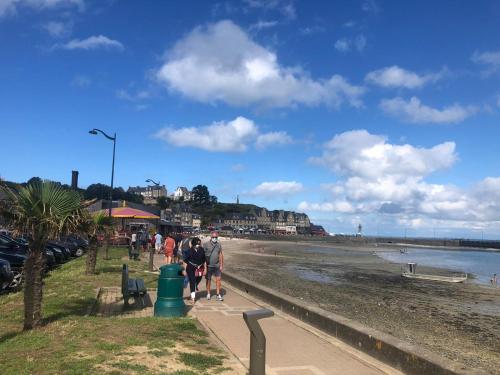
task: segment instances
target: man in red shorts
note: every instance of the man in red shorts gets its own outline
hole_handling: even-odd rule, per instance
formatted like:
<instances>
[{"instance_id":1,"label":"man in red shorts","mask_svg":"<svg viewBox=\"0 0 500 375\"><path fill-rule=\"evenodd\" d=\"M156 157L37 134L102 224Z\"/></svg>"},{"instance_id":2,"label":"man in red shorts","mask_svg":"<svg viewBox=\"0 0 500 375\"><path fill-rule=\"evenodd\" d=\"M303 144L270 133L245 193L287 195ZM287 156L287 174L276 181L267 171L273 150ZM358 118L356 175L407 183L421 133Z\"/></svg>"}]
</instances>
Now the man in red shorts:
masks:
<instances>
[{"instance_id":1,"label":"man in red shorts","mask_svg":"<svg viewBox=\"0 0 500 375\"><path fill-rule=\"evenodd\" d=\"M166 264L171 264L175 246L175 241L171 234L169 234L171 233L167 234L166 239L164 244L165 250L165 258Z\"/></svg>"}]
</instances>

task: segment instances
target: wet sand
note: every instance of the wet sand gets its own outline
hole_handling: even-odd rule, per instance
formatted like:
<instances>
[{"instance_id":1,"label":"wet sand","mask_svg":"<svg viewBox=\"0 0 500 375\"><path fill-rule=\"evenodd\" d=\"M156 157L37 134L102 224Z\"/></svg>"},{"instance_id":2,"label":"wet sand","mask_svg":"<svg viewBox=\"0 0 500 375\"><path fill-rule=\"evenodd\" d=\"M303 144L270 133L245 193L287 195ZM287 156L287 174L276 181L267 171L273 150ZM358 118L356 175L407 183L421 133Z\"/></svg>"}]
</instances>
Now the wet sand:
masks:
<instances>
[{"instance_id":1,"label":"wet sand","mask_svg":"<svg viewBox=\"0 0 500 375\"><path fill-rule=\"evenodd\" d=\"M294 297L303 299L328 311L334 312L362 323L370 327L423 347L439 355L461 363L468 369L481 369L491 374L500 374L500 288L493 288L469 282L460 284L405 279L401 277L401 265L387 262L376 255L376 251L400 251L390 247L339 245L324 245L288 242L237 240L224 240L225 266L227 270ZM450 274L445 270L427 267L419 267L420 273ZM306 251L315 246L315 252Z\"/></svg>"}]
</instances>

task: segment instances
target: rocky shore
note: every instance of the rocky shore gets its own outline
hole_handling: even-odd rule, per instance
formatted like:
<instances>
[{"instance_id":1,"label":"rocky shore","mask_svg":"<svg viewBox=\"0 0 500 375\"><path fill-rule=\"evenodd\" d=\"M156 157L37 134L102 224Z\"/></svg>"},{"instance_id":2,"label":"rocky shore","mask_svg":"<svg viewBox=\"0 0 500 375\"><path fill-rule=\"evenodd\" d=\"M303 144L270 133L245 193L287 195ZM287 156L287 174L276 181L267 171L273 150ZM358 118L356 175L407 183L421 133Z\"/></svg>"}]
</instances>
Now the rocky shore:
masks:
<instances>
[{"instance_id":1,"label":"rocky shore","mask_svg":"<svg viewBox=\"0 0 500 375\"><path fill-rule=\"evenodd\" d=\"M332 246L303 243L241 240L224 240L225 265L227 270L325 309L358 321L370 327L423 347L439 355L458 362L471 369L478 368L492 374L500 374L500 288L493 288L470 282L463 284L451 284L401 278L401 265L387 262L376 255L377 251L400 251L395 249L369 246L337 245ZM446 269L420 267L420 272L446 274Z\"/></svg>"}]
</instances>

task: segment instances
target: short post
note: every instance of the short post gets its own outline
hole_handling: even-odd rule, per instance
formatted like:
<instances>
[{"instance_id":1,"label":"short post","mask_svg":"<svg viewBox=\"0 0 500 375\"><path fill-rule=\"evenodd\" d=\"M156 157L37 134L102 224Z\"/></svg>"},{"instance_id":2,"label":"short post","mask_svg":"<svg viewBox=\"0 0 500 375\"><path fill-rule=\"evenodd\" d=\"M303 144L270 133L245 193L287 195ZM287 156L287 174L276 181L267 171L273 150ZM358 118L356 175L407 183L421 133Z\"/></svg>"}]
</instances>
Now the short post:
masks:
<instances>
[{"instance_id":1,"label":"short post","mask_svg":"<svg viewBox=\"0 0 500 375\"><path fill-rule=\"evenodd\" d=\"M266 338L258 322L259 319L270 317L274 316L274 312L268 309L260 309L251 311L243 312L243 317L250 331L250 362L249 375L265 375Z\"/></svg>"}]
</instances>

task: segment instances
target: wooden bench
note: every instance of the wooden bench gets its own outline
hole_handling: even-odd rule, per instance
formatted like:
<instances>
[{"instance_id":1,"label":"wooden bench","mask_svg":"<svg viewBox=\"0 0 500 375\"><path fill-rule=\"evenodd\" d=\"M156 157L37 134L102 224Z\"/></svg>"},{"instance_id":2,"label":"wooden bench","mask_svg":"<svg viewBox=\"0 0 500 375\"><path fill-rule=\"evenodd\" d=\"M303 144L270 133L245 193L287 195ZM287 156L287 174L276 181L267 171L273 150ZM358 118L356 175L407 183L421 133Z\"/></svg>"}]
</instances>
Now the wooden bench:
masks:
<instances>
[{"instance_id":1,"label":"wooden bench","mask_svg":"<svg viewBox=\"0 0 500 375\"><path fill-rule=\"evenodd\" d=\"M122 291L124 302L125 307L129 307L129 301L130 297L134 297L134 303L138 300L140 301L141 307L145 306L144 298L147 294L147 290L143 279L133 279L129 278L128 265L123 263L122 272Z\"/></svg>"}]
</instances>

